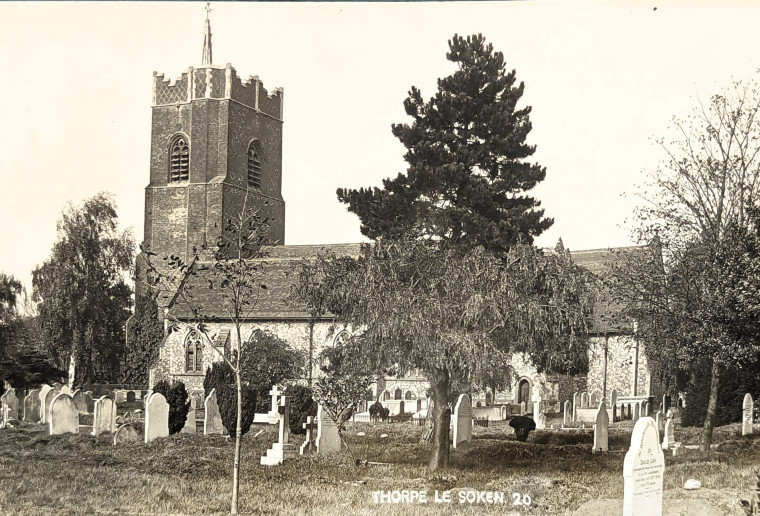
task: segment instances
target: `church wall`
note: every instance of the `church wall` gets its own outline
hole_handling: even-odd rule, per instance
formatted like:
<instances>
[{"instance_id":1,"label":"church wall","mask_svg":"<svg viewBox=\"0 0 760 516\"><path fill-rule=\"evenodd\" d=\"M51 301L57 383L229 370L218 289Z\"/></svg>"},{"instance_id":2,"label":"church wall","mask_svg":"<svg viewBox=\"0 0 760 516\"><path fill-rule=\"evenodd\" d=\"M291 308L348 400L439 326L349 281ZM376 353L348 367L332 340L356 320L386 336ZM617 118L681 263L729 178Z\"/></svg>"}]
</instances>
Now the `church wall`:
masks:
<instances>
[{"instance_id":1,"label":"church wall","mask_svg":"<svg viewBox=\"0 0 760 516\"><path fill-rule=\"evenodd\" d=\"M198 391L203 389L203 381L206 369L214 363L221 360L221 356L206 342L201 353L201 366L198 372L186 372L185 345L189 330L171 333L160 350L156 366L151 368L150 387L161 380L182 381L189 391ZM290 344L295 349L307 356L309 349L309 325L307 321L259 321L250 323L244 323L241 329L241 336L244 341L248 340L255 328L271 332ZM338 332L335 325L328 321L318 321L314 326L313 374L316 378L319 373L318 355L325 346L331 344ZM210 336L217 336L222 329L230 330L230 344L234 349L238 346L233 324L229 323L207 323ZM305 379L308 371L304 371Z\"/></svg>"},{"instance_id":2,"label":"church wall","mask_svg":"<svg viewBox=\"0 0 760 516\"><path fill-rule=\"evenodd\" d=\"M607 359L607 398L613 389L617 390L619 396L645 396L650 394L650 376L643 343L639 342L638 358L639 368L638 374L637 393L633 394L633 381L635 346L635 341L631 335L613 335L606 338L603 336L591 337L589 343L589 366L587 391L602 396L604 383L604 349L606 341L608 346Z\"/></svg>"}]
</instances>

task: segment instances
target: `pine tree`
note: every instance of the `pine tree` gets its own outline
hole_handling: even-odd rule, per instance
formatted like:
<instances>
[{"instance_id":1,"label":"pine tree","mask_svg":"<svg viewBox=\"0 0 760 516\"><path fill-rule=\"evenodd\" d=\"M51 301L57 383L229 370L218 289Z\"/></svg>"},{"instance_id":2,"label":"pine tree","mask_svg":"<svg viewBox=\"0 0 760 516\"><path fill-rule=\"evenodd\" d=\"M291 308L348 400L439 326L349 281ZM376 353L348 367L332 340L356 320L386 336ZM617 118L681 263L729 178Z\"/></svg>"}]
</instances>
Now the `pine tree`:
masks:
<instances>
[{"instance_id":1,"label":"pine tree","mask_svg":"<svg viewBox=\"0 0 760 516\"><path fill-rule=\"evenodd\" d=\"M539 201L524 194L545 178L545 167L524 161L535 153L535 147L524 143L532 127L529 117L531 107L516 108L524 89L523 82L516 86L515 70L507 73L502 53L494 51L482 35L463 37L456 35L449 42L448 60L458 64L458 71L438 81L438 93L425 103L419 89L413 86L404 104L406 113L413 118L412 124L393 124L393 133L406 147L407 173L383 181L383 188L338 189L338 199L360 218L362 233L372 239L401 237L430 238L466 245L482 245L490 251L504 251L517 241L528 243L552 225L553 220L545 217Z\"/></svg>"}]
</instances>

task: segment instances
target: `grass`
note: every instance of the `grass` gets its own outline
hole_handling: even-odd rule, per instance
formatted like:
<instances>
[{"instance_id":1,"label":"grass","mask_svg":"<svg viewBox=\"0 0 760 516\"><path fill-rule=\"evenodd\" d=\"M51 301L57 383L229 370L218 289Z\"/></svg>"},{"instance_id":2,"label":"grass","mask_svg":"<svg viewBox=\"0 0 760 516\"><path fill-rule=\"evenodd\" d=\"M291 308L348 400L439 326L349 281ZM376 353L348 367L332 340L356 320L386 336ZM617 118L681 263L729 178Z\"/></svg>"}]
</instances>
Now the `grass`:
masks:
<instances>
[{"instance_id":1,"label":"grass","mask_svg":"<svg viewBox=\"0 0 760 516\"><path fill-rule=\"evenodd\" d=\"M569 514L586 501L598 499L623 499L622 461L630 441L630 427L612 427L609 454L591 455L591 435L533 431L527 443L519 443L505 423L492 423L489 428L474 428L474 440L451 454L450 469L433 475L426 470L430 447L419 443L421 428L400 424L356 424L347 428L346 439L356 457L379 464L356 467L349 453L294 459L274 468L259 465L259 458L276 438L275 429L268 427L256 438L257 427L243 438L243 461L241 469L240 509L243 514L287 515L400 514ZM110 434L97 438L81 435L48 436L41 425L22 424L20 428L0 430L0 514L219 514L228 513L233 445L229 438L218 436L175 435L146 445L140 442L113 447ZM707 497L723 514L739 514L737 498L746 497L760 459L760 437L734 439L735 429L723 427L716 430L716 437L729 439L722 450L704 456L696 452L680 457L666 456L665 489L667 495ZM376 504L373 499L373 491L427 490L429 504ZM457 504L459 493L466 494L468 490L501 492L506 496L507 505ZM699 478L705 489L689 493L680 489L687 478ZM455 503L435 504L434 491L448 491ZM513 506L513 493L530 496L530 505ZM676 437L685 441L692 437L690 429L677 429Z\"/></svg>"}]
</instances>

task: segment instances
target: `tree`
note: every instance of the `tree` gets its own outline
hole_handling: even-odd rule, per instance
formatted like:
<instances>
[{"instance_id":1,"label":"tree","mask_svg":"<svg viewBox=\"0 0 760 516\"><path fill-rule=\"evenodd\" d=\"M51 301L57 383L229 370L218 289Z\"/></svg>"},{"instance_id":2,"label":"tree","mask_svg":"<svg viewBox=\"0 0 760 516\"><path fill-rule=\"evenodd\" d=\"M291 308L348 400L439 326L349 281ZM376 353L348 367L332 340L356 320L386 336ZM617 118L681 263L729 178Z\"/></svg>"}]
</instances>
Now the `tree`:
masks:
<instances>
[{"instance_id":1,"label":"tree","mask_svg":"<svg viewBox=\"0 0 760 516\"><path fill-rule=\"evenodd\" d=\"M349 355L354 363L361 363L364 371L377 374L390 367L397 367L400 375L410 368L421 368L430 382L434 407L433 449L429 466L432 470L447 467L449 452L449 413L446 409L455 385L484 377L508 361L515 352L536 354L538 371L562 372L571 350L581 357L586 352L580 336L587 328L593 297L587 273L573 264L566 253L544 255L530 245L516 244L499 258L479 247L462 249L424 240L382 240L370 245L364 245L359 259L316 261L325 267L324 277L341 280L331 282L327 305L338 321L359 328Z\"/></svg>"},{"instance_id":2,"label":"tree","mask_svg":"<svg viewBox=\"0 0 760 516\"><path fill-rule=\"evenodd\" d=\"M175 305L184 305L191 314L189 322L181 320L168 313L176 332L183 326L188 330L197 332L206 348L218 353L218 357L226 363L234 375L236 405L234 433L235 443L232 478L231 513L238 514L238 503L244 404L256 402L251 400L243 381L245 359L242 332L244 322L250 318L262 296L266 294L265 275L265 263L262 259L266 254L267 236L270 226L269 221L260 215L262 209L266 209L266 205L256 208L250 207L248 189L238 211L225 214L226 222L221 235L213 248L194 249L194 256L189 264L177 256L162 257L163 265L155 264L155 253L146 248L143 249L146 266L145 277L152 287L169 294L174 300ZM215 303L220 303L225 319L232 322L236 349L226 353L215 348L213 331L206 322L217 318L207 314L211 307L204 305L204 295L200 292L202 284L204 291L211 293Z\"/></svg>"},{"instance_id":3,"label":"tree","mask_svg":"<svg viewBox=\"0 0 760 516\"><path fill-rule=\"evenodd\" d=\"M158 358L161 343L164 338L164 327L158 316L158 307L156 301L156 292L148 291L143 293L135 293L135 310L133 316L127 325L127 341L124 365L122 373L122 382L128 384L147 384L149 379L149 370Z\"/></svg>"},{"instance_id":4,"label":"tree","mask_svg":"<svg viewBox=\"0 0 760 516\"><path fill-rule=\"evenodd\" d=\"M420 91L413 86L404 104L406 112L414 120L409 124L392 125L393 134L406 146L407 173L383 181L383 188L338 189L338 199L360 218L362 233L372 239L408 237L440 239L463 245L483 245L487 250L503 252L518 240L530 243L554 222L544 217L539 201L524 194L545 178L545 169L537 164L525 162L535 151L535 147L524 143L532 127L529 116L531 107L517 108L524 89L523 83L516 85L516 71L507 73L502 52L495 52L482 35L463 37L455 35L449 42L447 58L459 67L453 74L438 81L438 93L425 103Z\"/></svg>"},{"instance_id":5,"label":"tree","mask_svg":"<svg viewBox=\"0 0 760 516\"><path fill-rule=\"evenodd\" d=\"M179 433L186 424L191 402L188 398L188 394L184 384L180 381L171 386L168 381L161 381L154 386L153 391L162 394L169 405L169 433L174 434Z\"/></svg>"},{"instance_id":6,"label":"tree","mask_svg":"<svg viewBox=\"0 0 760 516\"><path fill-rule=\"evenodd\" d=\"M704 451L710 450L722 372L727 367L735 367L757 353L755 310L760 277L748 271L755 270L756 251L748 248L748 229L754 225L752 213L760 198L760 149L758 145L760 97L756 81L734 83L721 93L713 96L707 105L701 104L685 119L673 118L674 139L657 141L666 153L665 161L652 173L650 183L642 189L643 204L637 209L635 235L640 243L650 243L652 252L633 257L615 269L617 285L628 304L628 311L638 320L641 336L656 345L646 347L651 361L666 386L673 385L678 372L708 370L710 388L705 415L701 446Z\"/></svg>"},{"instance_id":7,"label":"tree","mask_svg":"<svg viewBox=\"0 0 760 516\"><path fill-rule=\"evenodd\" d=\"M39 320L42 331L43 345L57 367L69 371L68 383L72 386L80 386L86 383L106 382L118 380L124 344L124 325L130 314L132 289L125 282L134 259L134 244L130 231L118 232L116 207L109 195L102 193L85 201L81 207L69 206L63 213L58 225L58 238L48 259L33 271L33 300L38 302Z\"/></svg>"}]
</instances>

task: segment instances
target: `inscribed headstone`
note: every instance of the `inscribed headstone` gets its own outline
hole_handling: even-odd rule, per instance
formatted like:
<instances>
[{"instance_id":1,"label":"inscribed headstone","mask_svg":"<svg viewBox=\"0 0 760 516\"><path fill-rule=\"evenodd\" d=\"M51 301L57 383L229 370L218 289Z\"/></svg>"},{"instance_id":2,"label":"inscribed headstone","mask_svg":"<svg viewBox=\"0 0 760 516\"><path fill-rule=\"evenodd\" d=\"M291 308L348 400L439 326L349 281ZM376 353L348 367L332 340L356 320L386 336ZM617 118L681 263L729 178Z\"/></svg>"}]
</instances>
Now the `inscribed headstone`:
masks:
<instances>
[{"instance_id":1,"label":"inscribed headstone","mask_svg":"<svg viewBox=\"0 0 760 516\"><path fill-rule=\"evenodd\" d=\"M213 388L204 401L205 414L204 419L204 435L222 435L224 429L218 406L216 390Z\"/></svg>"},{"instance_id":2,"label":"inscribed headstone","mask_svg":"<svg viewBox=\"0 0 760 516\"><path fill-rule=\"evenodd\" d=\"M103 396L94 403L93 428L92 435L96 437L102 432L114 433L116 425L116 405L113 399L107 396Z\"/></svg>"},{"instance_id":3,"label":"inscribed headstone","mask_svg":"<svg viewBox=\"0 0 760 516\"><path fill-rule=\"evenodd\" d=\"M472 432L472 409L470 396L466 394L461 394L458 399L454 411L453 447L456 449L459 443L471 440Z\"/></svg>"},{"instance_id":4,"label":"inscribed headstone","mask_svg":"<svg viewBox=\"0 0 760 516\"><path fill-rule=\"evenodd\" d=\"M114 434L114 445L115 445L127 442L136 442L140 440L140 436L139 432L135 429L133 425L129 423L120 425Z\"/></svg>"},{"instance_id":5,"label":"inscribed headstone","mask_svg":"<svg viewBox=\"0 0 760 516\"><path fill-rule=\"evenodd\" d=\"M341 443L336 421L328 412L324 410L322 404L318 404L317 421L318 425L316 445L318 454L329 452L339 452L341 449Z\"/></svg>"},{"instance_id":6,"label":"inscribed headstone","mask_svg":"<svg viewBox=\"0 0 760 516\"><path fill-rule=\"evenodd\" d=\"M751 435L753 432L753 415L754 405L752 397L750 393L746 393L743 402L742 432L742 436Z\"/></svg>"},{"instance_id":7,"label":"inscribed headstone","mask_svg":"<svg viewBox=\"0 0 760 516\"><path fill-rule=\"evenodd\" d=\"M609 415L604 401L603 400L599 406L595 419L593 442L593 446L592 453L608 452Z\"/></svg>"},{"instance_id":8,"label":"inscribed headstone","mask_svg":"<svg viewBox=\"0 0 760 516\"><path fill-rule=\"evenodd\" d=\"M624 487L623 516L662 516L663 498L663 482L665 465L664 456L658 440L658 434L655 421L650 417L643 417L638 420L634 426L631 439L631 445L625 457L623 469Z\"/></svg>"},{"instance_id":9,"label":"inscribed headstone","mask_svg":"<svg viewBox=\"0 0 760 516\"><path fill-rule=\"evenodd\" d=\"M144 442L148 443L157 438L169 436L168 418L169 414L169 406L164 397L161 393L153 393L148 400L145 412L144 428Z\"/></svg>"},{"instance_id":10,"label":"inscribed headstone","mask_svg":"<svg viewBox=\"0 0 760 516\"><path fill-rule=\"evenodd\" d=\"M49 435L58 435L68 433L79 434L79 413L74 403L73 399L69 394L61 393L56 395L51 404L49 416L50 417L49 426Z\"/></svg>"},{"instance_id":11,"label":"inscribed headstone","mask_svg":"<svg viewBox=\"0 0 760 516\"><path fill-rule=\"evenodd\" d=\"M24 400L24 421L37 423L40 419L40 389L34 389L28 394Z\"/></svg>"}]
</instances>

